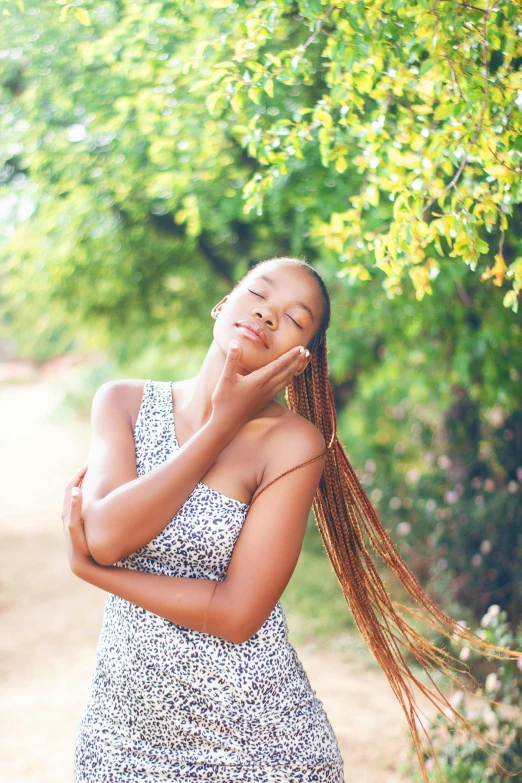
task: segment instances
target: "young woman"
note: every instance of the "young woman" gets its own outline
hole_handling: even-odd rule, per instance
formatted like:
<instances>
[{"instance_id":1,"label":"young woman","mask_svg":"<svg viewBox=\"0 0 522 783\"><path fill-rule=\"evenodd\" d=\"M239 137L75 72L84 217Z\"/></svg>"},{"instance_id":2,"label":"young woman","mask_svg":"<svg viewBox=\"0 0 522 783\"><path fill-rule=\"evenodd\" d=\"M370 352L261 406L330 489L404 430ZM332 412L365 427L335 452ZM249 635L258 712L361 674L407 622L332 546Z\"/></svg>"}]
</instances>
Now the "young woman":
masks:
<instances>
[{"instance_id":1,"label":"young woman","mask_svg":"<svg viewBox=\"0 0 522 783\"><path fill-rule=\"evenodd\" d=\"M108 592L89 699L80 722L74 758L75 783L212 780L216 783L344 783L343 763L332 727L291 643L280 599L298 560L311 505L328 555L357 624L404 708L424 776L428 780L418 729L421 724L411 682L454 715L467 730L473 729L436 686L430 690L410 673L396 641L406 645L427 672L429 665L448 675L461 662L435 647L407 624L399 610L413 614L444 633L517 658L521 653L489 644L441 612L423 592L382 527L336 435L336 419L327 365L326 331L330 320L330 301L324 281L310 265L297 259L277 258L257 264L213 310L214 337L197 377L179 383L128 380L103 384L93 398L92 441L87 463L73 476L66 489L62 516L71 567L76 576ZM390 599L366 546L365 533L428 618ZM285 387L288 409L272 398Z\"/></svg>"}]
</instances>

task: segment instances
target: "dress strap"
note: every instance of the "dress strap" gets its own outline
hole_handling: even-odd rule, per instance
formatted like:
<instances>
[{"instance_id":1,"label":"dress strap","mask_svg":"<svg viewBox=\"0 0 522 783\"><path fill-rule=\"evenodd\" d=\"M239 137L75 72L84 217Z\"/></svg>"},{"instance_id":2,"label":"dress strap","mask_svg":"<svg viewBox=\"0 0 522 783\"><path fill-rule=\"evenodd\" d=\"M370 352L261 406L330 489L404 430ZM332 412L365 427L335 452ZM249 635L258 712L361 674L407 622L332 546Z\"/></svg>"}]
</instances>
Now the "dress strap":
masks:
<instances>
[{"instance_id":1,"label":"dress strap","mask_svg":"<svg viewBox=\"0 0 522 783\"><path fill-rule=\"evenodd\" d=\"M153 381L150 379L146 379L144 383L141 402L134 428L134 432L135 434L140 431L144 420L147 418L150 407L150 400Z\"/></svg>"}]
</instances>

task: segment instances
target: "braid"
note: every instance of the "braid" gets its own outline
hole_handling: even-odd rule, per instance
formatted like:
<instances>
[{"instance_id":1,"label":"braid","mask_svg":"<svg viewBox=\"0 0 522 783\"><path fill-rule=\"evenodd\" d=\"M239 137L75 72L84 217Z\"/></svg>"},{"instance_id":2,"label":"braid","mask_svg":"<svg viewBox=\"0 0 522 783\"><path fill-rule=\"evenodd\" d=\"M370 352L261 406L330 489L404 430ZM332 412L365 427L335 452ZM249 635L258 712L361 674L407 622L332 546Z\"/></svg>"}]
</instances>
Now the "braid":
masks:
<instances>
[{"instance_id":1,"label":"braid","mask_svg":"<svg viewBox=\"0 0 522 783\"><path fill-rule=\"evenodd\" d=\"M322 327L309 345L312 358L303 373L294 377L284 392L289 409L310 420L323 434L328 445L323 453L286 471L261 488L254 496L252 502L277 479L326 454L325 466L313 500L313 510L326 553L336 575L355 621L376 660L383 670L406 715L425 783L429 782L418 729L419 724L427 737L439 770L441 771L432 742L418 717L419 709L411 686L414 682L432 703L439 708L454 726L463 729L468 736L476 732L468 720L453 706L435 683L428 669L435 669L465 691L492 704L500 703L477 694L454 677L452 673L467 674L478 688L478 683L467 667L461 668L461 661L446 651L438 648L415 630L402 615L407 613L456 641L458 637L500 660L518 659L522 652L491 644L441 611L425 592L402 558L380 521L348 458L338 437L334 399L328 373L326 334L329 318L329 299L324 283L315 270L302 260L284 258L280 261L305 267L321 285L326 306ZM373 561L365 539L365 533L374 550L393 571L415 603L420 607L421 613L396 601L389 595ZM416 678L409 668L398 643L410 651L433 683L433 688L428 687ZM503 747L475 733L479 746L485 742L498 748ZM509 777L513 774L497 764Z\"/></svg>"}]
</instances>

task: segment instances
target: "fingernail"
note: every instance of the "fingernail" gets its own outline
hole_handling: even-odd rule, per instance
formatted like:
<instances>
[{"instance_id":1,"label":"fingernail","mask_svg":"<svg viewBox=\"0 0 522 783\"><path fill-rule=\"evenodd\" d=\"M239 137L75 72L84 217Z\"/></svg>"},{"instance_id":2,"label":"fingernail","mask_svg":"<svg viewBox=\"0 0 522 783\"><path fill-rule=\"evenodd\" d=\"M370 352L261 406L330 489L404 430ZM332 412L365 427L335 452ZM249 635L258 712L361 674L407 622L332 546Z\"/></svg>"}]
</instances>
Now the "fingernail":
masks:
<instances>
[{"instance_id":1,"label":"fingernail","mask_svg":"<svg viewBox=\"0 0 522 783\"><path fill-rule=\"evenodd\" d=\"M301 346L299 352L302 354L305 350L303 346Z\"/></svg>"},{"instance_id":2,"label":"fingernail","mask_svg":"<svg viewBox=\"0 0 522 783\"><path fill-rule=\"evenodd\" d=\"M307 348L305 352L306 358L308 358L310 356L310 352Z\"/></svg>"},{"instance_id":3,"label":"fingernail","mask_svg":"<svg viewBox=\"0 0 522 783\"><path fill-rule=\"evenodd\" d=\"M234 349L238 347L238 343L235 341L231 341L230 346L233 350Z\"/></svg>"},{"instance_id":4,"label":"fingernail","mask_svg":"<svg viewBox=\"0 0 522 783\"><path fill-rule=\"evenodd\" d=\"M79 490L77 487L74 487L72 490L71 494L75 497L78 496L80 491Z\"/></svg>"}]
</instances>

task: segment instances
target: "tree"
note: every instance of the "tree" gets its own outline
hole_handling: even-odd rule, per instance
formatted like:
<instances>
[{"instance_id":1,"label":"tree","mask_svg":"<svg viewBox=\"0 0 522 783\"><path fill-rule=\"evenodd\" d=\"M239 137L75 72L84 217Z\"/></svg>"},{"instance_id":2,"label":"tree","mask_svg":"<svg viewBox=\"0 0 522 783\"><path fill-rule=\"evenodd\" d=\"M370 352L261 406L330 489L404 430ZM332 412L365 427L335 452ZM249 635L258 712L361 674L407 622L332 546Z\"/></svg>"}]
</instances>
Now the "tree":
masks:
<instances>
[{"instance_id":1,"label":"tree","mask_svg":"<svg viewBox=\"0 0 522 783\"><path fill-rule=\"evenodd\" d=\"M236 24L225 34L209 36L186 67L207 74L194 85L201 90L214 117L236 113L239 121L231 131L262 167L245 185L246 212L255 207L260 215L264 194L301 169L302 160L317 153L333 182L351 183L350 191L337 208L316 216L309 233L324 243L344 265L341 273L368 279L374 266L386 273L385 290L399 293L404 276L409 275L419 299L431 291L444 259L457 258L476 270L483 254L494 258L480 276L500 287L506 277L514 286L504 294L504 304L516 310L522 279L522 258L520 254L520 217L522 137L519 111L522 106L521 40L518 31L520 2L469 4L461 1L403 3L396 1L322 3L314 0L289 4L281 0L265 0L235 13ZM223 59L215 64L214 52ZM213 57L203 58L210 48Z\"/></svg>"},{"instance_id":2,"label":"tree","mask_svg":"<svg viewBox=\"0 0 522 783\"><path fill-rule=\"evenodd\" d=\"M210 337L210 309L251 262L279 254L303 255L323 272L332 293L334 318L329 336L331 374L346 440L355 465L375 458L384 492L381 507L387 517L395 510L383 502L415 491L403 477L416 467L422 494L447 509L443 496L455 483L451 468L433 476L424 454L465 453L469 469L460 483L491 479L495 487L495 519L506 563L516 549L509 510L519 496L507 488L520 485L518 424L510 444L490 422L492 415L510 423L522 395L520 314L516 312L520 285L520 129L519 104L521 43L516 30L518 2L483 6L453 0L403 5L397 2L319 4L314 2L183 3L130 1L71 4L44 0L7 3L2 20L4 66L0 90L0 163L6 237L0 247L3 322L26 352L43 356L66 348L79 333L84 344L105 345L120 357L139 356L152 342L164 354L205 349ZM442 520L402 507L396 523L409 522L417 543ZM465 572L477 542L467 540L454 564L457 576ZM450 438L451 417L457 398L470 414ZM414 417L395 414L410 397ZM522 595L508 595L512 613L522 604Z\"/></svg>"}]
</instances>

